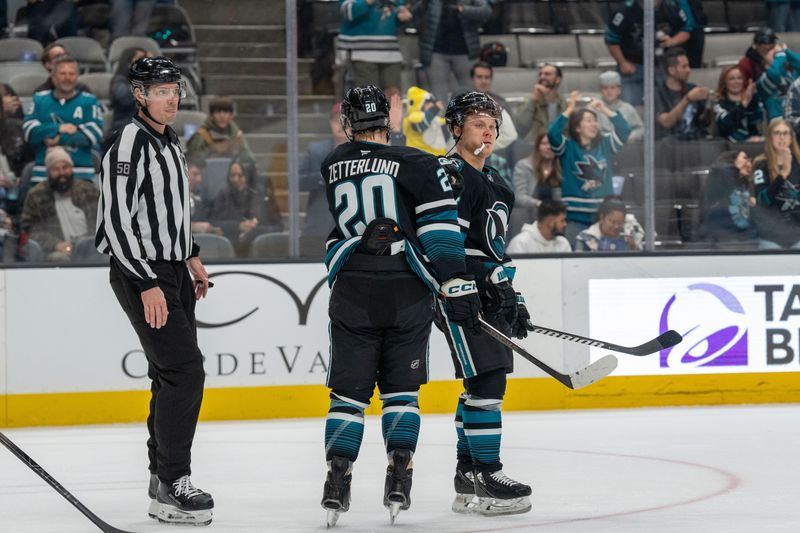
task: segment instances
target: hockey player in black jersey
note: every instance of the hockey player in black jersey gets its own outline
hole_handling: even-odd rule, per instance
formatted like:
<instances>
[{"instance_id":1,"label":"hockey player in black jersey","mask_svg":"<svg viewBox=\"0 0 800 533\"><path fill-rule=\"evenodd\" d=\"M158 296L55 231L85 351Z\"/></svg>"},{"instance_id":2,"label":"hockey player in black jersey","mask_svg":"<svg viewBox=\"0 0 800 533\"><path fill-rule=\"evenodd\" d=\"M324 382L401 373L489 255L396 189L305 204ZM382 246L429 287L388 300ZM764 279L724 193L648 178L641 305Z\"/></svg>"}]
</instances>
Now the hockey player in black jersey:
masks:
<instances>
[{"instance_id":1,"label":"hockey player in black jersey","mask_svg":"<svg viewBox=\"0 0 800 533\"><path fill-rule=\"evenodd\" d=\"M469 92L454 97L447 105L445 119L456 143L454 156L439 159L450 177L458 204L458 217L465 240L467 272L475 277L485 319L507 335L523 339L533 327L523 299L512 287L515 269L505 252L507 225L515 197L496 170L484 164L491 153L502 121L499 106L485 93ZM455 512L478 512L485 515L514 514L530 511L531 487L506 477L500 461L501 421L501 406L506 387L506 374L513 371L513 356L509 349L487 335L474 333L452 322L440 308L436 318L449 343L457 377L463 378L464 392L459 399L455 419L458 438L455 483L456 497L452 507Z\"/></svg>"},{"instance_id":2,"label":"hockey player in black jersey","mask_svg":"<svg viewBox=\"0 0 800 533\"><path fill-rule=\"evenodd\" d=\"M414 455L419 431L418 390L427 380L427 352L433 314L433 294L442 294L442 307L449 320L467 330L476 330L480 304L474 279L466 273L464 245L457 218L457 207L448 176L435 157L412 148L388 146L389 105L381 90L370 85L349 90L342 103L341 120L350 141L337 147L320 165L335 226L328 240L326 258L332 295L329 302L331 357L326 384L332 389L325 429L325 450L328 469L321 506L328 511L328 527L334 525L340 513L349 510L352 467L358 456L364 429L364 413L377 382L383 406L382 426L388 462L383 501L393 522L398 512L409 508Z\"/></svg>"}]
</instances>

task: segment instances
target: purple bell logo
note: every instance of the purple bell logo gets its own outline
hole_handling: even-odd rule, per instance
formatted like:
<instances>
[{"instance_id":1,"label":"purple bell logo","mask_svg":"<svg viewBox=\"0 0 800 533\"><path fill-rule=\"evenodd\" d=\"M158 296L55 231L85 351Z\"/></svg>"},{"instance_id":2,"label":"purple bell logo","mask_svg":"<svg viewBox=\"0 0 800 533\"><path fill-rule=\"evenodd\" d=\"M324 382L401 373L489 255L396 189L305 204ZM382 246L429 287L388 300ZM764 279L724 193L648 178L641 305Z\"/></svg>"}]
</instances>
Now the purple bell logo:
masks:
<instances>
[{"instance_id":1,"label":"purple bell logo","mask_svg":"<svg viewBox=\"0 0 800 533\"><path fill-rule=\"evenodd\" d=\"M691 284L684 290L675 293L669 300L663 310L660 319L660 334L672 328L683 335L684 341L676 346L660 351L660 368L685 368L731 366L746 366L748 362L748 340L746 315L740 302L732 293L719 285L708 283Z\"/></svg>"}]
</instances>

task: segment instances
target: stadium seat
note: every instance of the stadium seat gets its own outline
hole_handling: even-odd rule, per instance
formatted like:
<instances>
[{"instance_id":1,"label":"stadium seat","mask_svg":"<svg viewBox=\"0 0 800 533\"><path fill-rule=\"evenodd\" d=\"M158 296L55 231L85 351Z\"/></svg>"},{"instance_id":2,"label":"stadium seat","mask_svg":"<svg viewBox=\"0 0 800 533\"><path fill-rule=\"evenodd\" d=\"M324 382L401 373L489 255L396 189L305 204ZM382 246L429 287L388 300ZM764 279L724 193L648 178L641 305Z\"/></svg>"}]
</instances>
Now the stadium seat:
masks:
<instances>
[{"instance_id":1,"label":"stadium seat","mask_svg":"<svg viewBox=\"0 0 800 533\"><path fill-rule=\"evenodd\" d=\"M21 74L34 74L43 75L47 77L48 73L40 63L14 62L2 62L0 65L0 80L5 81L10 80L15 76Z\"/></svg>"},{"instance_id":2,"label":"stadium seat","mask_svg":"<svg viewBox=\"0 0 800 533\"><path fill-rule=\"evenodd\" d=\"M688 81L697 85L706 87L712 90L716 90L719 81L719 77L722 69L717 67L718 68L706 68L692 69L691 73Z\"/></svg>"},{"instance_id":3,"label":"stadium seat","mask_svg":"<svg viewBox=\"0 0 800 533\"><path fill-rule=\"evenodd\" d=\"M610 54L604 42L604 36L600 35L582 34L577 35L580 57L588 67L605 68L616 69L616 62Z\"/></svg>"},{"instance_id":4,"label":"stadium seat","mask_svg":"<svg viewBox=\"0 0 800 533\"><path fill-rule=\"evenodd\" d=\"M599 0L574 0L570 1L551 2L552 9L557 31L566 33L579 34L603 34L606 29L608 16L607 11L607 2Z\"/></svg>"},{"instance_id":5,"label":"stadium seat","mask_svg":"<svg viewBox=\"0 0 800 533\"><path fill-rule=\"evenodd\" d=\"M404 65L406 68L413 69L420 68L421 64L419 60L419 53L418 36L414 34L400 33L398 37L399 44Z\"/></svg>"},{"instance_id":6,"label":"stadium seat","mask_svg":"<svg viewBox=\"0 0 800 533\"><path fill-rule=\"evenodd\" d=\"M275 232L260 235L253 240L250 247L250 257L255 258L265 258L288 257L289 253L289 236L288 232Z\"/></svg>"},{"instance_id":7,"label":"stadium seat","mask_svg":"<svg viewBox=\"0 0 800 533\"><path fill-rule=\"evenodd\" d=\"M22 247L22 255L26 262L41 262L45 260L44 254L42 249L38 242L32 239L28 239L27 243Z\"/></svg>"},{"instance_id":8,"label":"stadium seat","mask_svg":"<svg viewBox=\"0 0 800 533\"><path fill-rule=\"evenodd\" d=\"M708 140L680 141L665 142L661 145L666 150L671 150L671 157L674 162L672 169L676 171L707 169L715 162L720 154L727 149L727 142L723 139L712 139Z\"/></svg>"},{"instance_id":9,"label":"stadium seat","mask_svg":"<svg viewBox=\"0 0 800 533\"><path fill-rule=\"evenodd\" d=\"M727 0L726 5L729 25L733 31L752 32L761 27L767 26L768 12L764 1L760 0Z\"/></svg>"},{"instance_id":10,"label":"stadium seat","mask_svg":"<svg viewBox=\"0 0 800 533\"><path fill-rule=\"evenodd\" d=\"M702 4L703 10L707 18L707 22L704 27L705 33L726 33L732 31L727 18L726 2L723 0L703 0Z\"/></svg>"},{"instance_id":11,"label":"stadium seat","mask_svg":"<svg viewBox=\"0 0 800 533\"><path fill-rule=\"evenodd\" d=\"M510 1L503 4L508 33L529 34L550 34L555 33L555 28L553 24L553 19L550 2Z\"/></svg>"},{"instance_id":12,"label":"stadium seat","mask_svg":"<svg viewBox=\"0 0 800 533\"><path fill-rule=\"evenodd\" d=\"M752 43L752 35L748 33L733 33L727 34L720 33L716 34L710 34L705 37L705 44L703 52L703 64L709 67L719 67L738 63L739 59L743 56Z\"/></svg>"},{"instance_id":13,"label":"stadium seat","mask_svg":"<svg viewBox=\"0 0 800 533\"><path fill-rule=\"evenodd\" d=\"M80 71L84 73L89 72L103 72L108 70L108 62L102 47L97 40L86 37L76 36L74 37L65 37L57 40L56 42L63 46L67 53L76 59L79 64Z\"/></svg>"},{"instance_id":14,"label":"stadium seat","mask_svg":"<svg viewBox=\"0 0 800 533\"><path fill-rule=\"evenodd\" d=\"M186 76L182 76L185 85L186 97L182 99L179 105L179 109L196 111L200 108L199 96L196 92L194 84Z\"/></svg>"},{"instance_id":15,"label":"stadium seat","mask_svg":"<svg viewBox=\"0 0 800 533\"><path fill-rule=\"evenodd\" d=\"M43 68L41 72L32 72L17 74L13 75L8 82L14 91L20 98L29 97L33 95L35 89L47 80L48 76Z\"/></svg>"},{"instance_id":16,"label":"stadium seat","mask_svg":"<svg viewBox=\"0 0 800 533\"><path fill-rule=\"evenodd\" d=\"M764 142L747 142L737 143L727 142L727 150L737 151L744 151L749 157L754 158L763 153L764 153Z\"/></svg>"},{"instance_id":17,"label":"stadium seat","mask_svg":"<svg viewBox=\"0 0 800 533\"><path fill-rule=\"evenodd\" d=\"M170 55L177 54L194 54L196 50L196 39L193 26L185 10L178 5L161 3L157 3L151 12L147 35L154 35L161 48L169 51Z\"/></svg>"},{"instance_id":18,"label":"stadium seat","mask_svg":"<svg viewBox=\"0 0 800 533\"><path fill-rule=\"evenodd\" d=\"M110 83L114 73L108 72L99 72L95 73L90 73L80 76L79 81L85 84L96 97L105 103L109 102L110 96Z\"/></svg>"},{"instance_id":19,"label":"stadium seat","mask_svg":"<svg viewBox=\"0 0 800 533\"><path fill-rule=\"evenodd\" d=\"M203 123L206 120L207 114L197 111L179 110L176 117L176 121L173 123L172 127L178 135L188 141L188 140Z\"/></svg>"},{"instance_id":20,"label":"stadium seat","mask_svg":"<svg viewBox=\"0 0 800 533\"><path fill-rule=\"evenodd\" d=\"M519 35L518 39L521 65L531 67L537 67L544 63L549 63L564 67L583 67L584 63L579 54L576 37L572 35Z\"/></svg>"},{"instance_id":21,"label":"stadium seat","mask_svg":"<svg viewBox=\"0 0 800 533\"><path fill-rule=\"evenodd\" d=\"M605 69L590 68L585 69L567 69L563 70L563 74L560 93L565 97L573 90L578 90L584 93L594 93L598 95L600 91L599 80L599 76Z\"/></svg>"},{"instance_id":22,"label":"stadium seat","mask_svg":"<svg viewBox=\"0 0 800 533\"><path fill-rule=\"evenodd\" d=\"M506 67L516 67L520 66L520 57L518 48L517 37L516 35L488 35L482 34L480 37L480 42L481 46L491 42L500 42L505 46L507 54L507 60Z\"/></svg>"},{"instance_id":23,"label":"stadium seat","mask_svg":"<svg viewBox=\"0 0 800 533\"><path fill-rule=\"evenodd\" d=\"M193 238L200 248L203 259L212 258L233 258L236 256L234 248L231 242L225 237L220 235L204 233L194 233Z\"/></svg>"},{"instance_id":24,"label":"stadium seat","mask_svg":"<svg viewBox=\"0 0 800 533\"><path fill-rule=\"evenodd\" d=\"M538 78L538 74L535 69L531 69L507 67L497 67L493 71L492 91L505 97L522 96L527 96L531 94L534 86Z\"/></svg>"},{"instance_id":25,"label":"stadium seat","mask_svg":"<svg viewBox=\"0 0 800 533\"><path fill-rule=\"evenodd\" d=\"M3 40L0 49L0 62L5 62L9 61L14 62L30 62L39 61L43 47L38 41L32 39L19 37L11 37Z\"/></svg>"},{"instance_id":26,"label":"stadium seat","mask_svg":"<svg viewBox=\"0 0 800 533\"><path fill-rule=\"evenodd\" d=\"M232 160L229 158L217 157L213 157L205 160L206 165L203 171L203 181L201 186L202 192L202 197L209 201L216 197L217 194L226 187L229 168Z\"/></svg>"},{"instance_id":27,"label":"stadium seat","mask_svg":"<svg viewBox=\"0 0 800 533\"><path fill-rule=\"evenodd\" d=\"M313 28L315 33L334 34L338 34L341 26L341 15L339 9L339 3L335 1L321 1L317 1L309 2L312 12Z\"/></svg>"},{"instance_id":28,"label":"stadium seat","mask_svg":"<svg viewBox=\"0 0 800 533\"><path fill-rule=\"evenodd\" d=\"M122 36L114 40L109 47L108 58L111 70L115 70L119 58L124 50L128 48L135 47L141 48L150 52L153 56L157 56L161 55L161 50L157 42L150 37L140 36Z\"/></svg>"},{"instance_id":29,"label":"stadium seat","mask_svg":"<svg viewBox=\"0 0 800 533\"><path fill-rule=\"evenodd\" d=\"M97 251L94 237L88 237L83 239L82 239L75 244L71 257L72 262L77 263L107 264L110 261L108 256Z\"/></svg>"},{"instance_id":30,"label":"stadium seat","mask_svg":"<svg viewBox=\"0 0 800 533\"><path fill-rule=\"evenodd\" d=\"M196 56L197 42L194 28L185 10L179 5L156 3L151 14L147 34L153 36L161 48L161 53L170 58L182 68L184 76L188 78L197 89L202 85Z\"/></svg>"}]
</instances>

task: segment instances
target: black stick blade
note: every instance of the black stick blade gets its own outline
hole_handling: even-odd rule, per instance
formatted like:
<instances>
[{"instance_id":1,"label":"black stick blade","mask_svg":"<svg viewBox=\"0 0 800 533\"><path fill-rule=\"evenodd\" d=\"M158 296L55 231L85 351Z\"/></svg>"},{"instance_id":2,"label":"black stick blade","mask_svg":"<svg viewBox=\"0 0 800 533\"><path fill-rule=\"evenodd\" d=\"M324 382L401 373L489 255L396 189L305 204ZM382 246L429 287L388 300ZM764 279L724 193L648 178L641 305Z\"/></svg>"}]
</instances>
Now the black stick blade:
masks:
<instances>
[{"instance_id":1,"label":"black stick blade","mask_svg":"<svg viewBox=\"0 0 800 533\"><path fill-rule=\"evenodd\" d=\"M671 348L681 342L683 338L676 330L669 330L657 338L662 350L663 349Z\"/></svg>"}]
</instances>

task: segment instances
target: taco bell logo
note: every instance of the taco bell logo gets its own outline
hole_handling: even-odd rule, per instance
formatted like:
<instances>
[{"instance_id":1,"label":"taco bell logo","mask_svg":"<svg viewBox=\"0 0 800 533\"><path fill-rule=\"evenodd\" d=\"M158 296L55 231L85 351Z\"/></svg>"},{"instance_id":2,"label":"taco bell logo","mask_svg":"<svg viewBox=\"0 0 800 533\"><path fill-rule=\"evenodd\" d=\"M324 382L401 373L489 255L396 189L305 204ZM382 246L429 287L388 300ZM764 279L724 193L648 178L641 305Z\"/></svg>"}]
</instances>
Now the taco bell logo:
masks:
<instances>
[{"instance_id":1,"label":"taco bell logo","mask_svg":"<svg viewBox=\"0 0 800 533\"><path fill-rule=\"evenodd\" d=\"M746 366L748 362L748 338L745 312L739 300L728 290L718 285L709 283L697 283L673 294L662 311L659 325L661 334L672 328L683 335L684 341L676 346L660 351L660 368L728 366Z\"/></svg>"}]
</instances>

